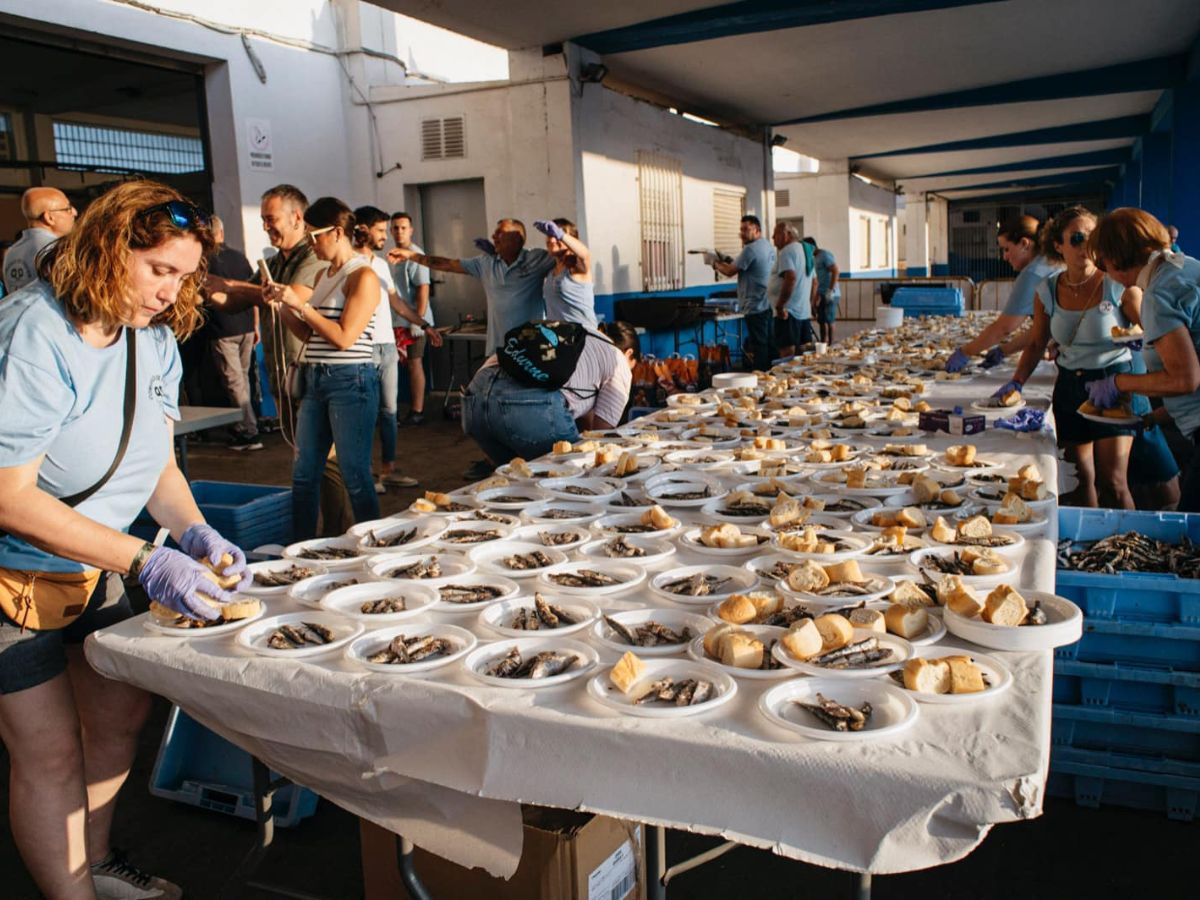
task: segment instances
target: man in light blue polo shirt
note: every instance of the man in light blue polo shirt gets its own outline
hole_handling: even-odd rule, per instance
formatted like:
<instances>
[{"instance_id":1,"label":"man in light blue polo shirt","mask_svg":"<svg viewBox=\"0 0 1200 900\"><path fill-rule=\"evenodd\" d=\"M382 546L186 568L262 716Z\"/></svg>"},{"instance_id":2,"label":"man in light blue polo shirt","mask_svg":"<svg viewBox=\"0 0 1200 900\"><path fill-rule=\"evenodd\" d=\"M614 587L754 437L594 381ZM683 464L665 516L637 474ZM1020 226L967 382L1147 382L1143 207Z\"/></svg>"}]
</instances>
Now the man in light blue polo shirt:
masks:
<instances>
[{"instance_id":1,"label":"man in light blue polo shirt","mask_svg":"<svg viewBox=\"0 0 1200 900\"><path fill-rule=\"evenodd\" d=\"M742 216L739 234L743 247L737 258L728 263L716 258L712 264L716 271L728 277L737 277L737 294L740 312L743 316L746 327L745 351L747 368L766 370L770 365L771 349L774 344L774 312L770 306L767 289L776 254L774 246L763 236L760 219L753 215Z\"/></svg>"},{"instance_id":2,"label":"man in light blue polo shirt","mask_svg":"<svg viewBox=\"0 0 1200 900\"><path fill-rule=\"evenodd\" d=\"M423 359L426 347L426 339L422 328L407 322L394 307L392 313L392 328L398 345L405 343L406 365L410 389L410 414L399 423L406 426L423 424L426 383ZM435 325L430 298L430 276L428 268L411 260L392 264L391 270L397 294L431 326ZM397 247L424 253L423 249L412 241L414 230L412 218L407 212L394 212L390 221L391 234Z\"/></svg>"},{"instance_id":3,"label":"man in light blue polo shirt","mask_svg":"<svg viewBox=\"0 0 1200 900\"><path fill-rule=\"evenodd\" d=\"M816 317L820 331L820 341L831 344L834 340L833 326L836 321L840 297L839 279L840 271L833 253L827 249L819 248L814 238L808 237L803 239L813 247L817 286L817 302Z\"/></svg>"},{"instance_id":4,"label":"man in light blue polo shirt","mask_svg":"<svg viewBox=\"0 0 1200 900\"><path fill-rule=\"evenodd\" d=\"M814 341L811 320L811 296L813 292L813 271L808 265L803 243L795 227L789 223L777 222L772 239L777 251L777 261L772 271L768 291L769 300L775 314L776 352L779 356L791 356L801 347Z\"/></svg>"},{"instance_id":5,"label":"man in light blue polo shirt","mask_svg":"<svg viewBox=\"0 0 1200 900\"><path fill-rule=\"evenodd\" d=\"M25 191L21 199L20 208L27 225L16 242L4 253L2 267L4 293L11 294L37 279L37 257L48 245L72 230L78 213L64 193L56 188L46 187L34 187Z\"/></svg>"},{"instance_id":6,"label":"man in light blue polo shirt","mask_svg":"<svg viewBox=\"0 0 1200 900\"><path fill-rule=\"evenodd\" d=\"M476 239L476 245L483 251L482 255L465 259L428 256L411 249L395 248L388 252L388 262L397 263L410 260L434 270L470 275L482 281L487 301L487 335L485 349L490 356L499 347L508 331L526 322L544 319L542 288L545 275L555 267L554 258L544 249L525 250L526 231L523 223L515 219L500 219L490 241Z\"/></svg>"}]
</instances>

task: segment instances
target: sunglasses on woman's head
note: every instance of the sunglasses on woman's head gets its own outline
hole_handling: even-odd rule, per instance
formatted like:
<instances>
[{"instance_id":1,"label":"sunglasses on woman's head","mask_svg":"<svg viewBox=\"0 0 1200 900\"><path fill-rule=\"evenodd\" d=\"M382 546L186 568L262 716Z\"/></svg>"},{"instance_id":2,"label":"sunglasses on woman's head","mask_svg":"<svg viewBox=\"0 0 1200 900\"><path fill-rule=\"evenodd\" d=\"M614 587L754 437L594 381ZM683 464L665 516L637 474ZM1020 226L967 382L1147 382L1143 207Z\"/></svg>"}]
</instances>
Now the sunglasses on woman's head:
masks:
<instances>
[{"instance_id":1,"label":"sunglasses on woman's head","mask_svg":"<svg viewBox=\"0 0 1200 900\"><path fill-rule=\"evenodd\" d=\"M159 213L166 213L175 226L182 229L197 227L206 228L211 227L211 216L206 212L188 203L178 200L174 200L159 204L142 211L139 215L143 217L149 217Z\"/></svg>"}]
</instances>

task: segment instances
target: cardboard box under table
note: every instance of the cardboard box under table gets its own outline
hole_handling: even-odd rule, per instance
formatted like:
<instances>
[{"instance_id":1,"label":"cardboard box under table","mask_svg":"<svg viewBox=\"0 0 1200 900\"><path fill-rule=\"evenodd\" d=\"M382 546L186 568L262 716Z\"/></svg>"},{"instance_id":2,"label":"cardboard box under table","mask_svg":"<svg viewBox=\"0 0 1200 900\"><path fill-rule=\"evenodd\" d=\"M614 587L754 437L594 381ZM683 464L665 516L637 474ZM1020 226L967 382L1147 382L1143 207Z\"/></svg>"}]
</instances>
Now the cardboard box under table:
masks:
<instances>
[{"instance_id":1,"label":"cardboard box under table","mask_svg":"<svg viewBox=\"0 0 1200 900\"><path fill-rule=\"evenodd\" d=\"M906 872L951 862L971 853L995 824L1040 816L1049 754L1052 653L1000 653L1014 675L1013 688L991 702L954 709L924 705L913 728L892 740L848 745L806 740L774 727L756 708L769 683L742 681L734 701L704 716L681 719L637 719L620 716L589 698L585 678L551 690L505 690L484 686L457 665L417 679L368 673L337 653L297 661L256 657L227 637L198 640L151 636L135 618L97 633L86 645L89 661L103 674L157 691L285 776L442 858L505 877L515 874L522 855L523 827L517 800L718 836L811 863L862 873ZM982 454L1010 464L1033 460L1053 485L1057 461L1051 433L1021 436L990 430L972 438ZM1052 511L1048 539L1033 537L1021 550L1020 590L1054 590L1056 522ZM931 386L934 403L951 407L995 390L1001 379L988 376L969 386ZM608 609L629 609L658 603L644 586L605 602ZM292 600L270 598L268 615L301 609ZM938 450L963 439L940 435L928 441ZM473 617L446 620L481 631ZM601 671L620 654L601 652Z\"/></svg>"}]
</instances>

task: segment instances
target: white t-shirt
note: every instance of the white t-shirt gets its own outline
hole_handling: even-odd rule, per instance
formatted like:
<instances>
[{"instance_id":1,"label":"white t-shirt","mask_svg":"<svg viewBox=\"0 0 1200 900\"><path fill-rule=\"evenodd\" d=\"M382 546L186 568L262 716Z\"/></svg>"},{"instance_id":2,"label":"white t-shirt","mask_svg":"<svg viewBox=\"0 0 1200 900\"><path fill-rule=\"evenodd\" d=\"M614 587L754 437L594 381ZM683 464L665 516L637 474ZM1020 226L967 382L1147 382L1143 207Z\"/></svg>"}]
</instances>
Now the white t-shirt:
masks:
<instances>
[{"instance_id":1,"label":"white t-shirt","mask_svg":"<svg viewBox=\"0 0 1200 900\"><path fill-rule=\"evenodd\" d=\"M377 344L393 344L395 340L391 327L392 318L388 292L396 290L390 269L386 261L372 253L368 258L373 270L379 278L381 286L381 298L374 315L372 327L372 343Z\"/></svg>"}]
</instances>

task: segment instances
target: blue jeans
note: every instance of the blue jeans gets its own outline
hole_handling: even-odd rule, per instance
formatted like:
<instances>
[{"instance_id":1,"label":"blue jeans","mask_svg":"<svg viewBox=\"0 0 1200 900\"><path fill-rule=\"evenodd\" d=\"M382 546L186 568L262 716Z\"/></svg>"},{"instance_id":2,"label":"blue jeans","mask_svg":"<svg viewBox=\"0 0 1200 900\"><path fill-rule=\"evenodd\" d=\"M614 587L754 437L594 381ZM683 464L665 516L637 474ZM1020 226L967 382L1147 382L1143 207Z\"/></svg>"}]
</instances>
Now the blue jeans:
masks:
<instances>
[{"instance_id":1,"label":"blue jeans","mask_svg":"<svg viewBox=\"0 0 1200 900\"><path fill-rule=\"evenodd\" d=\"M747 369L769 370L774 344L774 312L768 309L760 312L746 313L744 319L746 330L745 349Z\"/></svg>"},{"instance_id":2,"label":"blue jeans","mask_svg":"<svg viewBox=\"0 0 1200 900\"><path fill-rule=\"evenodd\" d=\"M492 463L502 464L517 456L531 459L549 452L557 440L577 441L580 436L562 393L523 385L504 374L497 365L479 369L463 394L462 415L463 431L476 441Z\"/></svg>"},{"instance_id":3,"label":"blue jeans","mask_svg":"<svg viewBox=\"0 0 1200 900\"><path fill-rule=\"evenodd\" d=\"M305 364L305 391L297 417L297 456L293 471L293 525L295 541L316 537L322 474L331 445L336 449L338 462L356 522L379 518L380 512L371 471L373 438L379 407L380 374L373 363L336 365Z\"/></svg>"},{"instance_id":4,"label":"blue jeans","mask_svg":"<svg viewBox=\"0 0 1200 900\"><path fill-rule=\"evenodd\" d=\"M399 358L395 343L374 344L374 363L378 370L380 383L379 392L379 411L377 425L380 436L382 462L389 463L395 461L397 452L397 424L399 373Z\"/></svg>"}]
</instances>

